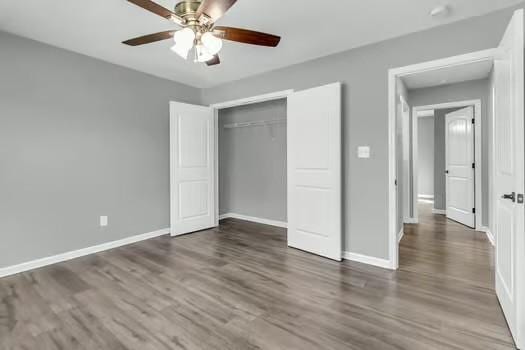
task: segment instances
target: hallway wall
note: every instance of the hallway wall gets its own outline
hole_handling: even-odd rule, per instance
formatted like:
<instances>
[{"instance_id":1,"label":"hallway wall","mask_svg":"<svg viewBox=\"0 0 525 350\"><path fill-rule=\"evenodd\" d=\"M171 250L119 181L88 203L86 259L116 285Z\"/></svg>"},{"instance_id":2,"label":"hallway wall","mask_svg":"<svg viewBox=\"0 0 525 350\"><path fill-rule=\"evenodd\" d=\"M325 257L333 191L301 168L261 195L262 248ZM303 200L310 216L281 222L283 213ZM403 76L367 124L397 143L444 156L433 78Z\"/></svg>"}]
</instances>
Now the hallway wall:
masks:
<instances>
[{"instance_id":1,"label":"hallway wall","mask_svg":"<svg viewBox=\"0 0 525 350\"><path fill-rule=\"evenodd\" d=\"M434 117L420 117L418 120L418 195L429 196L434 196L434 160L435 156L434 137Z\"/></svg>"}]
</instances>

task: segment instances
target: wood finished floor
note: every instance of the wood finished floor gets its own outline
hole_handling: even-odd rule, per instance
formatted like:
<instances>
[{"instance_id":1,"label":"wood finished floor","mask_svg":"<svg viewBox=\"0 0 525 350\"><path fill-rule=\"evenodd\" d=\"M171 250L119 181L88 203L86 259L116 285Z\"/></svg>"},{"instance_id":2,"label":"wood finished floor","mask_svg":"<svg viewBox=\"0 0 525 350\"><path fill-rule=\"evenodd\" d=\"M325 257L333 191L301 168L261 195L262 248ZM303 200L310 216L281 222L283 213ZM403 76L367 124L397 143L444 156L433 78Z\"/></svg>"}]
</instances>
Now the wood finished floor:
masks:
<instances>
[{"instance_id":1,"label":"wood finished floor","mask_svg":"<svg viewBox=\"0 0 525 350\"><path fill-rule=\"evenodd\" d=\"M407 226L406 234L401 243L401 268L395 272L346 261L337 263L286 247L286 235L284 229L232 220L225 220L219 228L173 239L163 237L10 277L0 279L0 349L302 349L491 349L514 349L513 345L493 289L492 248L483 234L466 229L439 216L431 216L429 206L423 206L420 225Z\"/></svg>"}]
</instances>

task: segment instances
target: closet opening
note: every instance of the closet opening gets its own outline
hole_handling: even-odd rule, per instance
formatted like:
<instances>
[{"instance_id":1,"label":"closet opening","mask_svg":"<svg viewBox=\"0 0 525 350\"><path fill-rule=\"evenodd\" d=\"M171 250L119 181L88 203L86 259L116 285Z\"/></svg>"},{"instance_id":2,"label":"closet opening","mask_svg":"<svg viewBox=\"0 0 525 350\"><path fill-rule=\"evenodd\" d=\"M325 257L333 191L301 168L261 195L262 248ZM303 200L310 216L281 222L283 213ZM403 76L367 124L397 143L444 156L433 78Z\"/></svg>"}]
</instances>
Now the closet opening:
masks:
<instances>
[{"instance_id":1,"label":"closet opening","mask_svg":"<svg viewBox=\"0 0 525 350\"><path fill-rule=\"evenodd\" d=\"M283 228L287 228L287 96L277 95L272 98L260 101L256 100L250 102L242 101L238 104L232 101L233 105L215 106L216 154L217 163L216 170L216 197L217 221L232 219L259 223Z\"/></svg>"}]
</instances>

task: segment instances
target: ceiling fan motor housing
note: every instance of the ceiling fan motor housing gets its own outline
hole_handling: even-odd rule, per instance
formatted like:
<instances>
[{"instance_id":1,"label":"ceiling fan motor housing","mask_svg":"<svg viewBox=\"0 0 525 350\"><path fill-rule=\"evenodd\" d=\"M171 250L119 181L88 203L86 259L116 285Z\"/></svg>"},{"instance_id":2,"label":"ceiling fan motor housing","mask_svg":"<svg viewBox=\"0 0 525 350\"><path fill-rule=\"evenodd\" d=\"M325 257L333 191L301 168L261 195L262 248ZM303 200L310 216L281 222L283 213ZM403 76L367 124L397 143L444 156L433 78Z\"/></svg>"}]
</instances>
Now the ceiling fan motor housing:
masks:
<instances>
[{"instance_id":1,"label":"ceiling fan motor housing","mask_svg":"<svg viewBox=\"0 0 525 350\"><path fill-rule=\"evenodd\" d=\"M195 15L201 3L200 1L183 1L181 2L180 2L175 6L174 11L178 16L182 17L186 17L191 15Z\"/></svg>"}]
</instances>

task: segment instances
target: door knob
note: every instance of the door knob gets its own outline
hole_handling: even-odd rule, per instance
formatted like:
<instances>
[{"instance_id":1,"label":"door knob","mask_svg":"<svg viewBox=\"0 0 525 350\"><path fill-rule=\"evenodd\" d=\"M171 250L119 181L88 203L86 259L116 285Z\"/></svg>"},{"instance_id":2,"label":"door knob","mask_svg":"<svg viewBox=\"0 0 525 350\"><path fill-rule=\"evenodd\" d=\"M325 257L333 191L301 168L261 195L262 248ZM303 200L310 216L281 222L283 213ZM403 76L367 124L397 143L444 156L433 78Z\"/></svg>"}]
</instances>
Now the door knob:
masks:
<instances>
[{"instance_id":1,"label":"door knob","mask_svg":"<svg viewBox=\"0 0 525 350\"><path fill-rule=\"evenodd\" d=\"M504 199L508 199L512 201L513 202L517 201L516 200L516 194L517 193L513 192L510 194L505 194L501 197Z\"/></svg>"}]
</instances>

